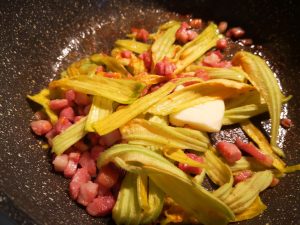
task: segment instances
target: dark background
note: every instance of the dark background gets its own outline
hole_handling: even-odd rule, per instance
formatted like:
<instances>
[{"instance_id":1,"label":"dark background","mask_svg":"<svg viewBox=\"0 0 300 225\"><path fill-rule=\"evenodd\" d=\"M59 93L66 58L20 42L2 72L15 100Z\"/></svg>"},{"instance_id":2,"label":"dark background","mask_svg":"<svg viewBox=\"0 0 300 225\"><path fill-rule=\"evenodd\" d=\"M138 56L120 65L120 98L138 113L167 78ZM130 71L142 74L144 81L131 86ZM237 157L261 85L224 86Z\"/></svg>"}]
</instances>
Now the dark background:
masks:
<instances>
[{"instance_id":1,"label":"dark background","mask_svg":"<svg viewBox=\"0 0 300 225\"><path fill-rule=\"evenodd\" d=\"M226 20L232 26L242 26L246 31L248 37L252 37L256 43L263 45L266 58L270 60L272 67L280 79L285 93L295 95L288 105L288 115L294 122L295 126L288 130L283 147L287 155L288 164L300 163L300 140L298 136L300 132L299 110L300 106L300 93L299 20L299 1L264 1L212 1L208 0L190 1L141 1L135 0L116 1L91 0L79 1L66 0L44 1L40 0L28 1L1 1L0 4L0 157L0 224L101 224L112 223L110 218L95 219L86 214L83 209L70 200L67 191L69 181L53 173L48 152L41 148L39 142L30 131L29 125L33 112L25 98L27 94L36 93L42 88L72 61L97 51L109 51L114 40L123 36L133 26L143 26L153 31L162 21L176 17L175 13L190 14L204 19L217 21ZM277 188L266 190L262 195L263 200L269 208L260 217L240 224L300 224L299 209L300 178L299 172L286 176Z\"/></svg>"}]
</instances>

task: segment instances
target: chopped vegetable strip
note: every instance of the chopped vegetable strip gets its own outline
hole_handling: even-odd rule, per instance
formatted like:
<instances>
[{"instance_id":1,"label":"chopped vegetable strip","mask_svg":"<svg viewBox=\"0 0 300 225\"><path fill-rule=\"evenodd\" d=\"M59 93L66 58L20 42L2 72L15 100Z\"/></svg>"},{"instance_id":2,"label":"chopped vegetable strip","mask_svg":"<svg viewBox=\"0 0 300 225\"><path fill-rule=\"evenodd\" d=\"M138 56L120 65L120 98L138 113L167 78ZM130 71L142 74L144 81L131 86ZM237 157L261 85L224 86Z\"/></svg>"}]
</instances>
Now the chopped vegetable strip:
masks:
<instances>
[{"instance_id":1,"label":"chopped vegetable strip","mask_svg":"<svg viewBox=\"0 0 300 225\"><path fill-rule=\"evenodd\" d=\"M126 68L130 71L129 72L135 76L141 74L143 74L147 72L147 70L145 66L144 61L140 58L139 58L132 54L130 58L130 61Z\"/></svg>"},{"instance_id":2,"label":"chopped vegetable strip","mask_svg":"<svg viewBox=\"0 0 300 225\"><path fill-rule=\"evenodd\" d=\"M225 99L241 93L249 91L253 89L253 87L249 85L238 82L222 79L215 79L204 82L196 84L191 85L187 87L177 91L163 98L149 109L148 112L157 115L167 115L171 113L177 112L186 108L199 104L218 99Z\"/></svg>"},{"instance_id":3,"label":"chopped vegetable strip","mask_svg":"<svg viewBox=\"0 0 300 225\"><path fill-rule=\"evenodd\" d=\"M296 164L298 165L288 166L286 167L284 171L286 172L284 173L291 173L297 171L299 171L300 169L300 164Z\"/></svg>"},{"instance_id":4,"label":"chopped vegetable strip","mask_svg":"<svg viewBox=\"0 0 300 225\"><path fill-rule=\"evenodd\" d=\"M259 105L253 104L248 104L250 105L246 105L230 109L226 110L225 109L224 117L222 123L224 125L230 125L242 122L250 118L263 113L266 112L267 112L268 109L266 104Z\"/></svg>"},{"instance_id":5,"label":"chopped vegetable strip","mask_svg":"<svg viewBox=\"0 0 300 225\"><path fill-rule=\"evenodd\" d=\"M236 215L236 217L235 221L241 221L251 219L259 215L267 208L265 204L262 202L260 197L257 197L253 203L244 211L241 213Z\"/></svg>"},{"instance_id":6,"label":"chopped vegetable strip","mask_svg":"<svg viewBox=\"0 0 300 225\"><path fill-rule=\"evenodd\" d=\"M161 61L168 53L171 47L175 41L176 40L175 35L176 31L179 29L180 25L179 23L175 23L164 32L164 33L159 36L153 44L151 48L153 61L155 65L158 61Z\"/></svg>"},{"instance_id":7,"label":"chopped vegetable strip","mask_svg":"<svg viewBox=\"0 0 300 225\"><path fill-rule=\"evenodd\" d=\"M226 224L230 221L234 220L234 215L228 207L214 196L199 185L195 184L186 174L160 155L154 152L150 151L146 148L139 146L124 144L116 145L104 152L98 161L98 168L110 162L113 162L120 166L124 169L128 171L142 173L146 173L155 184L168 195L171 197L187 211L189 212L204 224ZM173 187L181 187L180 189Z\"/></svg>"},{"instance_id":8,"label":"chopped vegetable strip","mask_svg":"<svg viewBox=\"0 0 300 225\"><path fill-rule=\"evenodd\" d=\"M97 123L94 127L99 134L102 135L106 134L118 128L119 128L140 114L144 112L150 107L154 104L160 99L167 95L175 88L175 84L169 82L162 87L158 90L150 94L140 98L130 105L115 112L104 119L98 122Z\"/></svg>"},{"instance_id":9,"label":"chopped vegetable strip","mask_svg":"<svg viewBox=\"0 0 300 225\"><path fill-rule=\"evenodd\" d=\"M151 145L163 147L179 148L186 149L192 149L198 151L207 151L209 141L207 137L203 135L200 131L193 130L186 128L177 128L141 119L134 119L129 123L121 128L122 138L130 142L138 140L145 141Z\"/></svg>"},{"instance_id":10,"label":"chopped vegetable strip","mask_svg":"<svg viewBox=\"0 0 300 225\"><path fill-rule=\"evenodd\" d=\"M168 21L165 23L159 26L158 30L156 35L165 30L166 30L175 25L178 25L179 23L179 22L175 20L171 20L169 21Z\"/></svg>"},{"instance_id":11,"label":"chopped vegetable strip","mask_svg":"<svg viewBox=\"0 0 300 225\"><path fill-rule=\"evenodd\" d=\"M92 105L90 109L89 113L87 117L86 125L85 126L85 130L89 132L93 132L95 131L93 127L94 123L106 117L113 112L113 103L114 102L109 99L99 96L94 96L93 99Z\"/></svg>"},{"instance_id":12,"label":"chopped vegetable strip","mask_svg":"<svg viewBox=\"0 0 300 225\"><path fill-rule=\"evenodd\" d=\"M147 85L147 86L150 85L156 84L166 81L166 77L158 75L152 74L141 73L141 74L136 75L132 78L135 80L143 83Z\"/></svg>"},{"instance_id":13,"label":"chopped vegetable strip","mask_svg":"<svg viewBox=\"0 0 300 225\"><path fill-rule=\"evenodd\" d=\"M147 198L148 192L147 188L148 186L148 179L147 175L143 174L139 174L137 177L137 191L138 201L140 206L143 210L147 210L148 208L148 196Z\"/></svg>"},{"instance_id":14,"label":"chopped vegetable strip","mask_svg":"<svg viewBox=\"0 0 300 225\"><path fill-rule=\"evenodd\" d=\"M264 98L263 100L257 90L251 90L253 91L246 92L234 97L227 100L226 101L225 103L226 109L230 109L239 107L253 104L256 105L261 105L265 104Z\"/></svg>"},{"instance_id":15,"label":"chopped vegetable strip","mask_svg":"<svg viewBox=\"0 0 300 225\"><path fill-rule=\"evenodd\" d=\"M263 153L267 154L273 158L273 166L277 169L282 172L284 172L285 163L275 154L272 148L265 137L258 128L257 128L248 120L247 120L240 124L242 129L243 129L250 138L258 145L260 149ZM283 153L284 152L281 152L281 156Z\"/></svg>"},{"instance_id":16,"label":"chopped vegetable strip","mask_svg":"<svg viewBox=\"0 0 300 225\"><path fill-rule=\"evenodd\" d=\"M174 73L177 74L184 70L185 68L193 62L200 57L207 51L215 46L218 39L219 39L217 26L213 23L210 23L207 28L203 31L193 40L184 45L180 51L178 53L176 57L176 60L178 60L176 64L176 68L177 68Z\"/></svg>"},{"instance_id":17,"label":"chopped vegetable strip","mask_svg":"<svg viewBox=\"0 0 300 225\"><path fill-rule=\"evenodd\" d=\"M52 151L53 152L57 155L60 155L70 147L86 135L87 133L85 130L85 126L87 118L85 117L79 121L74 124L65 130L60 134L55 137L52 142L53 142Z\"/></svg>"},{"instance_id":18,"label":"chopped vegetable strip","mask_svg":"<svg viewBox=\"0 0 300 225\"><path fill-rule=\"evenodd\" d=\"M207 171L208 176L210 177L213 182L220 186L221 186L229 182L232 178L232 174L228 166L224 163L211 151L207 151L205 154L205 161L209 169Z\"/></svg>"},{"instance_id":19,"label":"chopped vegetable strip","mask_svg":"<svg viewBox=\"0 0 300 225\"><path fill-rule=\"evenodd\" d=\"M202 185L203 182L205 178L206 172L205 168L204 170L203 168L202 172L194 177L193 176L193 180L192 178L193 182L198 183L196 184Z\"/></svg>"},{"instance_id":20,"label":"chopped vegetable strip","mask_svg":"<svg viewBox=\"0 0 300 225\"><path fill-rule=\"evenodd\" d=\"M209 67L198 65L189 65L185 70L185 71L190 72L194 72L198 70L203 70L207 72L210 79L228 79L237 81L242 82L244 82L246 77L245 73L240 67L220 68Z\"/></svg>"},{"instance_id":21,"label":"chopped vegetable strip","mask_svg":"<svg viewBox=\"0 0 300 225\"><path fill-rule=\"evenodd\" d=\"M277 139L280 120L280 113L282 104L281 101L281 97L282 95L280 90L276 79L273 73L264 60L258 56L252 54L248 52L238 52L234 57L232 61L234 65L242 66L243 70L248 74L247 78L258 90L268 106L269 111L271 119L271 146L277 146Z\"/></svg>"},{"instance_id":22,"label":"chopped vegetable strip","mask_svg":"<svg viewBox=\"0 0 300 225\"><path fill-rule=\"evenodd\" d=\"M169 121L167 116L162 116L152 115L147 119L151 122L154 122L165 125L169 125Z\"/></svg>"},{"instance_id":23,"label":"chopped vegetable strip","mask_svg":"<svg viewBox=\"0 0 300 225\"><path fill-rule=\"evenodd\" d=\"M164 202L164 197L165 195L163 191L157 187L155 183L150 179L148 179L148 204L147 209L144 210L142 216L141 224L149 224L157 220L163 208Z\"/></svg>"},{"instance_id":24,"label":"chopped vegetable strip","mask_svg":"<svg viewBox=\"0 0 300 225\"><path fill-rule=\"evenodd\" d=\"M58 87L66 89L72 89L79 92L92 95L105 97L114 101L124 104L129 104L133 102L140 96L141 92L145 86L145 85L139 82L131 80L118 79L114 79L97 76L91 77L83 76L79 76L75 78L64 78L59 80L53 81L50 83L49 87L52 88Z\"/></svg>"},{"instance_id":25,"label":"chopped vegetable strip","mask_svg":"<svg viewBox=\"0 0 300 225\"><path fill-rule=\"evenodd\" d=\"M88 58L84 58L80 60L71 64L65 71L61 73L61 78L70 77L75 77L81 75L89 75L94 73L95 71L95 66L98 66L95 64L91 63L90 59Z\"/></svg>"},{"instance_id":26,"label":"chopped vegetable strip","mask_svg":"<svg viewBox=\"0 0 300 225\"><path fill-rule=\"evenodd\" d=\"M44 109L49 118L53 124L56 123L56 122L58 119L57 115L51 110L49 105L50 101L49 97L50 93L49 89L43 89L43 90L38 93L39 94L33 95L27 95L27 99L28 98L36 103L41 105Z\"/></svg>"},{"instance_id":27,"label":"chopped vegetable strip","mask_svg":"<svg viewBox=\"0 0 300 225\"><path fill-rule=\"evenodd\" d=\"M118 72L122 74L123 76L127 76L128 72L123 65L118 62L118 60L113 57L105 55L106 54L95 54L90 57L90 58L92 62L99 64L105 64L108 69L109 70L113 72Z\"/></svg>"},{"instance_id":28,"label":"chopped vegetable strip","mask_svg":"<svg viewBox=\"0 0 300 225\"><path fill-rule=\"evenodd\" d=\"M128 224L136 225L140 224L142 210L140 206L139 205L137 193L137 175L132 173L127 173L124 179L123 180L120 191L119 190L118 198L114 207L112 213L113 218L117 225Z\"/></svg>"},{"instance_id":29,"label":"chopped vegetable strip","mask_svg":"<svg viewBox=\"0 0 300 225\"><path fill-rule=\"evenodd\" d=\"M254 157L244 156L239 160L237 161L232 165L230 165L232 172L236 172L245 170L258 171L265 170L266 168L266 167L259 163Z\"/></svg>"},{"instance_id":30,"label":"chopped vegetable strip","mask_svg":"<svg viewBox=\"0 0 300 225\"><path fill-rule=\"evenodd\" d=\"M244 211L250 206L252 205L255 200L258 196L260 192L267 188L271 184L273 177L273 175L271 171L267 170L259 172L256 173L251 177L242 182L238 183L233 189L229 196L224 200L225 202L233 211L236 214L242 213Z\"/></svg>"},{"instance_id":31,"label":"chopped vegetable strip","mask_svg":"<svg viewBox=\"0 0 300 225\"><path fill-rule=\"evenodd\" d=\"M168 158L177 162L189 165L189 166L201 168L206 168L206 165L197 161L192 159L186 155L183 151L184 150L178 149L164 149L164 155Z\"/></svg>"},{"instance_id":32,"label":"chopped vegetable strip","mask_svg":"<svg viewBox=\"0 0 300 225\"><path fill-rule=\"evenodd\" d=\"M140 54L147 51L150 47L150 45L140 42L133 40L120 39L115 42L115 44L116 46L129 50L136 53Z\"/></svg>"},{"instance_id":33,"label":"chopped vegetable strip","mask_svg":"<svg viewBox=\"0 0 300 225\"><path fill-rule=\"evenodd\" d=\"M218 189L213 192L214 196L218 197L219 199L223 200L229 195L232 188L233 182L233 178L232 173L229 167L229 166L224 163L211 151L207 151L205 154L205 161L207 165L207 169L206 171L211 180L216 184L220 186Z\"/></svg>"}]
</instances>

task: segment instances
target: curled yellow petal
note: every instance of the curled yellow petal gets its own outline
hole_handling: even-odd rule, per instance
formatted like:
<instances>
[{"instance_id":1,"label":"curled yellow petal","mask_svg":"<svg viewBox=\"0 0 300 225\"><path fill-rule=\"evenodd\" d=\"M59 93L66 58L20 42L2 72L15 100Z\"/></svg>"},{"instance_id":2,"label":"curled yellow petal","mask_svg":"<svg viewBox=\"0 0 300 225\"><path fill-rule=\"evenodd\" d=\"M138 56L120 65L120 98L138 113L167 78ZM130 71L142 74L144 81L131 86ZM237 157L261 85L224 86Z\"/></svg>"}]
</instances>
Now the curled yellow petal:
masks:
<instances>
[{"instance_id":1,"label":"curled yellow petal","mask_svg":"<svg viewBox=\"0 0 300 225\"><path fill-rule=\"evenodd\" d=\"M199 58L200 57L207 51L215 46L218 39L219 39L217 26L213 23L211 23L193 40L185 44L176 55L174 60L177 61L176 64L176 70L173 72L176 74L180 73L183 70L189 65Z\"/></svg>"},{"instance_id":2,"label":"curled yellow petal","mask_svg":"<svg viewBox=\"0 0 300 225\"><path fill-rule=\"evenodd\" d=\"M150 48L150 45L140 42L134 40L120 39L115 42L115 44L116 46L127 49L133 52L139 53L140 54L146 51Z\"/></svg>"},{"instance_id":3,"label":"curled yellow petal","mask_svg":"<svg viewBox=\"0 0 300 225\"><path fill-rule=\"evenodd\" d=\"M174 89L175 85L174 83L168 82L162 87L158 90L152 93L142 97L136 100L136 101L129 105L113 113L104 119L100 121L99 121L93 126L100 135L104 135L114 130L119 128L142 113L144 113L150 107L162 98L167 95Z\"/></svg>"},{"instance_id":4,"label":"curled yellow petal","mask_svg":"<svg viewBox=\"0 0 300 225\"><path fill-rule=\"evenodd\" d=\"M190 158L182 151L184 150L178 149L164 149L163 151L165 156L168 158L173 160L177 162L186 164L190 166L201 168L207 168L207 166L203 163L201 163Z\"/></svg>"},{"instance_id":5,"label":"curled yellow petal","mask_svg":"<svg viewBox=\"0 0 300 225\"><path fill-rule=\"evenodd\" d=\"M237 184L232 190L230 194L224 201L231 209L235 214L239 214L245 211L249 207L250 207L258 196L260 192L264 190L269 187L272 181L273 177L273 173L269 170L265 170L265 171L256 172L253 176Z\"/></svg>"},{"instance_id":6,"label":"curled yellow petal","mask_svg":"<svg viewBox=\"0 0 300 225\"><path fill-rule=\"evenodd\" d=\"M203 70L207 72L211 80L212 79L228 79L237 81L242 82L244 82L246 77L245 73L240 67L220 68L209 67L205 66L197 65L190 65L184 70L188 72L192 71Z\"/></svg>"},{"instance_id":7,"label":"curled yellow petal","mask_svg":"<svg viewBox=\"0 0 300 225\"><path fill-rule=\"evenodd\" d=\"M260 93L262 97L265 101L268 106L269 111L271 119L271 146L277 146L277 141L280 119L280 115L282 103L281 98L282 100L282 95L279 86L275 77L273 73L264 60L258 56L251 53L244 51L236 53L232 61L233 65L241 66L247 75L247 79L251 82Z\"/></svg>"},{"instance_id":8,"label":"curled yellow petal","mask_svg":"<svg viewBox=\"0 0 300 225\"><path fill-rule=\"evenodd\" d=\"M44 108L45 111L52 123L53 124L55 124L58 119L57 115L51 110L49 104L50 100L49 97L50 93L49 89L43 89L43 90L38 93L39 94L33 95L27 95L27 99L28 98L36 103L40 105Z\"/></svg>"},{"instance_id":9,"label":"curled yellow petal","mask_svg":"<svg viewBox=\"0 0 300 225\"><path fill-rule=\"evenodd\" d=\"M79 92L92 95L105 97L114 101L125 104L129 104L139 98L141 93L145 86L143 83L131 80L125 79L114 79L98 76L89 77L87 76L79 76L72 78L65 78L53 81L49 85L50 89L51 88L59 87L65 89L72 89Z\"/></svg>"},{"instance_id":10,"label":"curled yellow petal","mask_svg":"<svg viewBox=\"0 0 300 225\"><path fill-rule=\"evenodd\" d=\"M146 143L151 146L158 146L162 148L167 147L171 148L190 149L203 152L207 150L209 144L209 140L207 136L203 133L199 131L194 130L187 128L179 128L153 122L142 119L134 119L128 123L120 129L123 139L131 143L138 141L142 141Z\"/></svg>"},{"instance_id":11,"label":"curled yellow petal","mask_svg":"<svg viewBox=\"0 0 300 225\"><path fill-rule=\"evenodd\" d=\"M141 174L137 176L137 192L138 200L140 207L144 210L148 210L149 207L148 202L148 196L147 198L148 192L147 188L148 186L148 178L145 174Z\"/></svg>"},{"instance_id":12,"label":"curled yellow petal","mask_svg":"<svg viewBox=\"0 0 300 225\"><path fill-rule=\"evenodd\" d=\"M137 81L142 82L148 86L148 85L152 85L160 83L166 81L166 77L164 76L157 75L153 74L141 73L137 75L132 78L133 79Z\"/></svg>"},{"instance_id":13,"label":"curled yellow petal","mask_svg":"<svg viewBox=\"0 0 300 225\"><path fill-rule=\"evenodd\" d=\"M150 108L147 112L157 115L163 115L163 116L171 114L192 106L214 100L219 99L226 99L234 96L254 89L254 87L250 85L234 81L223 79L215 79L204 82L191 85L175 92L163 98Z\"/></svg>"},{"instance_id":14,"label":"curled yellow petal","mask_svg":"<svg viewBox=\"0 0 300 225\"><path fill-rule=\"evenodd\" d=\"M173 44L176 40L175 34L178 29L179 29L180 25L180 23L174 23L173 25L169 27L166 31L159 36L158 37L153 44L151 48L152 53L152 57L154 64L161 60L167 55Z\"/></svg>"},{"instance_id":15,"label":"curled yellow petal","mask_svg":"<svg viewBox=\"0 0 300 225\"><path fill-rule=\"evenodd\" d=\"M128 72L125 68L116 58L103 54L95 54L90 57L90 58L92 62L99 64L105 65L107 68L109 70L113 72L118 72L125 76L129 73Z\"/></svg>"},{"instance_id":16,"label":"curled yellow petal","mask_svg":"<svg viewBox=\"0 0 300 225\"><path fill-rule=\"evenodd\" d=\"M236 222L246 220L251 219L261 214L267 207L261 200L259 196L258 196L255 200L245 211L241 213L236 215L236 219L235 220Z\"/></svg>"},{"instance_id":17,"label":"curled yellow petal","mask_svg":"<svg viewBox=\"0 0 300 225\"><path fill-rule=\"evenodd\" d=\"M287 166L284 170L285 173L290 173L295 172L300 170L300 164L298 164L291 166Z\"/></svg>"},{"instance_id":18,"label":"curled yellow petal","mask_svg":"<svg viewBox=\"0 0 300 225\"><path fill-rule=\"evenodd\" d=\"M271 156L273 159L273 166L277 169L282 172L284 172L285 163L275 154L272 148L266 138L263 134L251 121L247 120L241 123L240 122L241 127L252 140L258 145L260 150L264 153Z\"/></svg>"}]
</instances>

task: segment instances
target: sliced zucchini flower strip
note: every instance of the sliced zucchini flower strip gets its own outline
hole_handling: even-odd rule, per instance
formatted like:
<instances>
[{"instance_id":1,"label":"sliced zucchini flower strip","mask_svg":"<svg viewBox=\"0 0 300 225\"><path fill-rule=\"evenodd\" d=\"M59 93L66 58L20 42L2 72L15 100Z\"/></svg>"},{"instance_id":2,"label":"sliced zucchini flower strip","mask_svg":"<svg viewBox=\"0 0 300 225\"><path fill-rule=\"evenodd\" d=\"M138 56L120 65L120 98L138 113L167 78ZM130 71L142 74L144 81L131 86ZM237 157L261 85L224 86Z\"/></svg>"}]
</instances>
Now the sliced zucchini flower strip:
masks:
<instances>
[{"instance_id":1,"label":"sliced zucchini flower strip","mask_svg":"<svg viewBox=\"0 0 300 225\"><path fill-rule=\"evenodd\" d=\"M192 106L218 99L224 99L232 97L241 93L247 92L254 89L253 86L238 82L224 79L215 79L204 82L191 85L180 90L176 91L169 95L163 98L149 109L148 112L157 115L163 115L163 116L171 114Z\"/></svg>"},{"instance_id":2,"label":"sliced zucchini flower strip","mask_svg":"<svg viewBox=\"0 0 300 225\"><path fill-rule=\"evenodd\" d=\"M96 122L103 119L109 115L113 112L113 101L109 99L105 98L101 96L94 96L93 99L91 107L87 117L86 125L85 126L85 130L89 132L95 132L95 130L93 126L95 122Z\"/></svg>"},{"instance_id":3,"label":"sliced zucchini flower strip","mask_svg":"<svg viewBox=\"0 0 300 225\"><path fill-rule=\"evenodd\" d=\"M218 34L218 30L216 24L212 23L210 23L195 39L185 44L176 55L174 60L176 63L176 69L174 73L177 74L184 70L186 67L199 58L207 51L215 46L218 39L220 38Z\"/></svg>"},{"instance_id":4,"label":"sliced zucchini flower strip","mask_svg":"<svg viewBox=\"0 0 300 225\"><path fill-rule=\"evenodd\" d=\"M133 141L147 141L148 144L155 146L174 148L185 149L192 149L198 151L206 151L209 144L209 140L207 136L203 133L199 131L194 130L187 128L178 128L141 119L134 119L120 129L122 136L122 138L130 142Z\"/></svg>"},{"instance_id":5,"label":"sliced zucchini flower strip","mask_svg":"<svg viewBox=\"0 0 300 225\"><path fill-rule=\"evenodd\" d=\"M147 174L152 181L163 191L172 198L186 210L198 219L202 223L207 225L220 224L226 224L230 221L234 221L235 217L231 210L221 201L212 194L199 185L193 182L190 177L158 153L153 152L144 147L140 146L125 144L120 144L112 147L104 152L98 160L97 165L100 167L110 162L114 163L128 171L138 173Z\"/></svg>"},{"instance_id":6,"label":"sliced zucchini flower strip","mask_svg":"<svg viewBox=\"0 0 300 225\"><path fill-rule=\"evenodd\" d=\"M49 118L52 124L54 124L57 122L58 118L58 116L51 110L49 105L50 99L49 100L50 90L48 89L43 89L43 90L38 93L39 94L31 95L27 95L27 99L28 98L34 102L42 106Z\"/></svg>"},{"instance_id":7,"label":"sliced zucchini flower strip","mask_svg":"<svg viewBox=\"0 0 300 225\"><path fill-rule=\"evenodd\" d=\"M213 151L209 151L205 152L205 162L207 166L207 168L206 172L210 179L216 184L220 186L218 189L213 192L214 196L215 196L223 200L229 195L232 189L233 183L233 176L231 171L228 165L225 164L221 159L217 157Z\"/></svg>"},{"instance_id":8,"label":"sliced zucchini flower strip","mask_svg":"<svg viewBox=\"0 0 300 225\"><path fill-rule=\"evenodd\" d=\"M152 59L154 64L155 64L160 61L167 55L170 50L176 39L175 35L180 26L180 23L174 23L174 24L160 34L153 44L151 48L152 54Z\"/></svg>"},{"instance_id":9,"label":"sliced zucchini flower strip","mask_svg":"<svg viewBox=\"0 0 300 225\"><path fill-rule=\"evenodd\" d=\"M229 195L224 201L233 211L236 214L242 213L244 211L250 206L251 206L261 191L265 190L271 183L273 178L273 174L270 170L266 170L264 171L256 172L253 176L239 183L234 187Z\"/></svg>"},{"instance_id":10,"label":"sliced zucchini flower strip","mask_svg":"<svg viewBox=\"0 0 300 225\"><path fill-rule=\"evenodd\" d=\"M233 80L241 82L244 82L246 77L245 73L240 67L220 68L209 67L205 66L197 65L190 65L184 70L187 72L194 72L198 70L203 70L207 72L209 76L210 79L226 79Z\"/></svg>"},{"instance_id":11,"label":"sliced zucchini flower strip","mask_svg":"<svg viewBox=\"0 0 300 225\"><path fill-rule=\"evenodd\" d=\"M267 140L266 138L260 130L252 123L248 120L246 120L240 124L244 132L257 144L259 148L263 153L268 155L272 157L273 159L273 166L281 172L284 172L285 163L278 157L274 151L274 150Z\"/></svg>"},{"instance_id":12,"label":"sliced zucchini flower strip","mask_svg":"<svg viewBox=\"0 0 300 225\"><path fill-rule=\"evenodd\" d=\"M241 213L236 215L236 220L234 221L241 221L251 219L261 214L267 207L261 200L262 199L258 196L255 200L246 210Z\"/></svg>"},{"instance_id":13,"label":"sliced zucchini flower strip","mask_svg":"<svg viewBox=\"0 0 300 225\"><path fill-rule=\"evenodd\" d=\"M140 42L134 40L124 39L120 39L115 42L115 44L116 46L122 48L129 50L136 53L140 54L146 51L150 48L150 45Z\"/></svg>"},{"instance_id":14,"label":"sliced zucchini flower strip","mask_svg":"<svg viewBox=\"0 0 300 225\"><path fill-rule=\"evenodd\" d=\"M167 95L175 88L175 84L174 84L170 82L160 88L156 91L140 98L130 105L127 106L113 113L107 117L102 120L99 121L93 126L100 135L104 135L114 130L119 128L124 125L131 120L142 113L144 113L150 107L162 98Z\"/></svg>"},{"instance_id":15,"label":"sliced zucchini flower strip","mask_svg":"<svg viewBox=\"0 0 300 225\"><path fill-rule=\"evenodd\" d=\"M275 77L273 73L266 63L262 58L251 53L244 51L236 53L232 61L233 65L241 66L248 76L247 78L254 86L259 92L267 104L271 119L271 145L275 147L277 146L277 139L279 127L280 119L280 115L282 103L282 95L279 86Z\"/></svg>"},{"instance_id":16,"label":"sliced zucchini flower strip","mask_svg":"<svg viewBox=\"0 0 300 225\"><path fill-rule=\"evenodd\" d=\"M126 69L116 58L103 54L95 54L90 57L90 58L92 62L99 64L105 65L109 71L121 73L125 78L128 74L128 72Z\"/></svg>"},{"instance_id":17,"label":"sliced zucchini flower strip","mask_svg":"<svg viewBox=\"0 0 300 225\"><path fill-rule=\"evenodd\" d=\"M60 134L54 137L52 141L53 146L52 147L52 152L56 153L56 155L60 155L61 154L70 147L82 138L88 133L85 129L85 128L87 117L84 117L79 121L75 123L69 127Z\"/></svg>"},{"instance_id":18,"label":"sliced zucchini flower strip","mask_svg":"<svg viewBox=\"0 0 300 225\"><path fill-rule=\"evenodd\" d=\"M141 93L145 87L143 83L137 81L125 79L115 79L98 76L89 77L85 76L79 76L72 78L65 78L51 82L49 86L51 88L59 87L65 89L72 89L79 92L96 96L101 96L123 104L130 104L140 97Z\"/></svg>"},{"instance_id":19,"label":"sliced zucchini flower strip","mask_svg":"<svg viewBox=\"0 0 300 225\"><path fill-rule=\"evenodd\" d=\"M136 174L131 173L127 173L125 177L122 182L121 188L120 189L117 200L112 212L112 216L117 225L129 224L134 225L139 225L141 220L142 214L142 209L139 204L137 192L137 179L138 175Z\"/></svg>"}]
</instances>

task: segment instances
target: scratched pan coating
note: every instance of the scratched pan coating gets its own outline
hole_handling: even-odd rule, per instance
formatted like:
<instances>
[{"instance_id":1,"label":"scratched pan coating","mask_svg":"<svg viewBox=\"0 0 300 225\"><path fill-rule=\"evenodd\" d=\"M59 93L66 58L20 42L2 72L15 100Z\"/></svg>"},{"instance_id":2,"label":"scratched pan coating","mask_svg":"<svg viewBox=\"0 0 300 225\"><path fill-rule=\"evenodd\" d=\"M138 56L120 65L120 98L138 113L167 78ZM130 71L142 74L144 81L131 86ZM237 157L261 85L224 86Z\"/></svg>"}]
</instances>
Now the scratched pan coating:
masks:
<instances>
[{"instance_id":1,"label":"scratched pan coating","mask_svg":"<svg viewBox=\"0 0 300 225\"><path fill-rule=\"evenodd\" d=\"M41 89L71 62L94 52L101 51L109 52L115 39L122 37L133 26L143 26L153 31L160 23L179 16L175 13L193 15L204 19L217 21L226 20L233 26L241 26L247 31L247 36L253 38L255 42L264 46L262 51L280 79L284 93L294 95L293 99L285 109L285 114L294 121L295 126L286 132L282 131L280 139L287 156L286 161L290 164L300 163L299 148L300 121L299 116L300 103L299 32L298 18L299 8L297 1L236 1L213 1L209 0L189 1L144 1L132 0L116 1L91 0L79 1L48 1L37 0L33 1L0 1L0 10L0 120L0 224L4 222L3 218L16 220L11 224L67 224L71 225L86 224L114 224L110 218L92 218L80 207L68 197L68 180L59 175L53 173L48 152L41 149L38 139L30 132L29 125L33 112L25 97L29 93L35 93ZM239 224L270 224L274 225L289 224L300 224L299 198L300 177L298 172L284 178L278 187L265 191L261 197L268 207L262 216ZM224 133L214 135L214 138L230 139L233 130L228 128ZM258 123L267 129L267 123L262 123L258 119Z\"/></svg>"}]
</instances>

